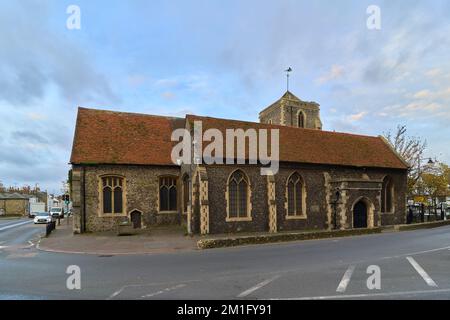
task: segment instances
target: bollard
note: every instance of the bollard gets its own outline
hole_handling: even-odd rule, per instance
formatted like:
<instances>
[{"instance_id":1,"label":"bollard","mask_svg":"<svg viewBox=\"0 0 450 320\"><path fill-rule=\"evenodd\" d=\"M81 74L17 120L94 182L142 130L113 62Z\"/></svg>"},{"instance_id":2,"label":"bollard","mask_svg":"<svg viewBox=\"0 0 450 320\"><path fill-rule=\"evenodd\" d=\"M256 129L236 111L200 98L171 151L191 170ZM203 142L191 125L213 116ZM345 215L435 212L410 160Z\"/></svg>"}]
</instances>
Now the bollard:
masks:
<instances>
[{"instance_id":1,"label":"bollard","mask_svg":"<svg viewBox=\"0 0 450 320\"><path fill-rule=\"evenodd\" d=\"M408 213L407 220L407 224L411 224L413 221L413 211L411 207L410 206Z\"/></svg>"}]
</instances>

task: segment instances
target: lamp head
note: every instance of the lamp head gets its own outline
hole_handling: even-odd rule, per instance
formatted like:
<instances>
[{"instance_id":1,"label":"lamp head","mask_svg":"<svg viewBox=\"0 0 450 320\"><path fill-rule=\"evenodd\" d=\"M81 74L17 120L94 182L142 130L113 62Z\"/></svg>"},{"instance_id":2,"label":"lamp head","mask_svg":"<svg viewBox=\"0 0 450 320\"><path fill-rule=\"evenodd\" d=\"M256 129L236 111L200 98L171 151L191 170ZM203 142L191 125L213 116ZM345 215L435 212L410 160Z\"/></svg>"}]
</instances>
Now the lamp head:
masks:
<instances>
[{"instance_id":1,"label":"lamp head","mask_svg":"<svg viewBox=\"0 0 450 320\"><path fill-rule=\"evenodd\" d=\"M340 199L340 195L341 197L340 193L340 189L338 188L337 187L335 195L336 197L336 201L339 201Z\"/></svg>"}]
</instances>

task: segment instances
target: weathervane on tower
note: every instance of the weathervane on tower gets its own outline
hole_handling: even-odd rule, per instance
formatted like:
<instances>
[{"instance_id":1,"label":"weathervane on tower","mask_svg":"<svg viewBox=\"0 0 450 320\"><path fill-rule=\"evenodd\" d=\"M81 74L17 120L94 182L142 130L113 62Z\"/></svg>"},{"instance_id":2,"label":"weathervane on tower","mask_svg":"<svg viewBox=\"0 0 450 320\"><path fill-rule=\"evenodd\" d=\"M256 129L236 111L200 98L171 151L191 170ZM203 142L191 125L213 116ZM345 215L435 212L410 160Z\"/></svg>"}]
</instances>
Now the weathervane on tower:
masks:
<instances>
[{"instance_id":1,"label":"weathervane on tower","mask_svg":"<svg viewBox=\"0 0 450 320\"><path fill-rule=\"evenodd\" d=\"M291 67L290 67L286 70L285 70L287 78L287 91L289 91L289 81L290 73L293 71Z\"/></svg>"}]
</instances>

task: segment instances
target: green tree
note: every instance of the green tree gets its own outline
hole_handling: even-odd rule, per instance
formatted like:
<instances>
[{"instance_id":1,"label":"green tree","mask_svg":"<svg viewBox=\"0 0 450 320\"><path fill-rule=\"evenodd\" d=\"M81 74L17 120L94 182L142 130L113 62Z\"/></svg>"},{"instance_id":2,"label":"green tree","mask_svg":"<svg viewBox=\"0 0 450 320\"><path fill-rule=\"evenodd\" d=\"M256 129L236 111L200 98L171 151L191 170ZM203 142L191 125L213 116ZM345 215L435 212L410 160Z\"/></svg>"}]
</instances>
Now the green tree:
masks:
<instances>
[{"instance_id":1,"label":"green tree","mask_svg":"<svg viewBox=\"0 0 450 320\"><path fill-rule=\"evenodd\" d=\"M424 194L428 196L433 199L434 204L437 198L443 198L450 195L449 189L450 179L450 168L446 164L442 164L437 165L435 169L431 172L423 173L419 182L418 183L420 189L423 190Z\"/></svg>"}]
</instances>

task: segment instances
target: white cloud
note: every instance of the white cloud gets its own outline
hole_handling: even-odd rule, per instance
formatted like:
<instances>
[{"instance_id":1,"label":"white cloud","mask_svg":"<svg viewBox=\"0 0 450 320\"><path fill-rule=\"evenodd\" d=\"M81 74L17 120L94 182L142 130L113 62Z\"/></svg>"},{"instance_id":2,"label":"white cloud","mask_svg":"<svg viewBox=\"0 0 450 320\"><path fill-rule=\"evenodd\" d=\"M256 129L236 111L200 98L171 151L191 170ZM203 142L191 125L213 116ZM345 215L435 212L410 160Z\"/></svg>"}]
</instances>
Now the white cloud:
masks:
<instances>
[{"instance_id":1,"label":"white cloud","mask_svg":"<svg viewBox=\"0 0 450 320\"><path fill-rule=\"evenodd\" d=\"M428 77L433 79L437 77L438 77L443 74L442 70L439 68L434 68L429 70L424 74Z\"/></svg>"},{"instance_id":2,"label":"white cloud","mask_svg":"<svg viewBox=\"0 0 450 320\"><path fill-rule=\"evenodd\" d=\"M30 112L25 115L31 120L36 121L42 121L47 119L49 117L45 114L44 114L36 112Z\"/></svg>"},{"instance_id":3,"label":"white cloud","mask_svg":"<svg viewBox=\"0 0 450 320\"><path fill-rule=\"evenodd\" d=\"M163 98L167 100L172 100L176 98L176 94L172 92L164 92L162 95Z\"/></svg>"},{"instance_id":4,"label":"white cloud","mask_svg":"<svg viewBox=\"0 0 450 320\"><path fill-rule=\"evenodd\" d=\"M450 87L448 87L448 88L440 90L433 91L427 90L423 90L416 92L413 96L414 99L418 99L439 100L446 100L450 99Z\"/></svg>"},{"instance_id":5,"label":"white cloud","mask_svg":"<svg viewBox=\"0 0 450 320\"><path fill-rule=\"evenodd\" d=\"M416 99L420 99L429 98L431 96L431 92L428 90L422 90L418 92L413 95L414 98Z\"/></svg>"},{"instance_id":6,"label":"white cloud","mask_svg":"<svg viewBox=\"0 0 450 320\"><path fill-rule=\"evenodd\" d=\"M325 74L318 78L316 81L319 84L324 84L333 80L335 80L341 78L344 74L344 67L339 65L332 65L331 69Z\"/></svg>"},{"instance_id":7,"label":"white cloud","mask_svg":"<svg viewBox=\"0 0 450 320\"><path fill-rule=\"evenodd\" d=\"M405 104L398 104L386 107L383 110L384 113L389 114L395 117L400 117L410 119L416 119L437 118L442 114L442 110L444 109L444 105L434 102L429 102L420 100L422 101L416 101Z\"/></svg>"},{"instance_id":8,"label":"white cloud","mask_svg":"<svg viewBox=\"0 0 450 320\"><path fill-rule=\"evenodd\" d=\"M362 112L348 116L348 120L351 122L359 121L363 119L368 113L369 112L364 111Z\"/></svg>"},{"instance_id":9,"label":"white cloud","mask_svg":"<svg viewBox=\"0 0 450 320\"><path fill-rule=\"evenodd\" d=\"M49 87L54 86L63 99L72 103L79 104L87 103L92 101L106 103L119 101L110 86L109 79L97 69L92 58L87 55L84 48L73 44L64 34L56 32L51 26L48 17L50 10L49 3L40 1L29 1L25 2L18 2L7 8L0 10L0 28L1 32L0 43L0 101L18 106L39 102L47 93Z\"/></svg>"}]
</instances>

